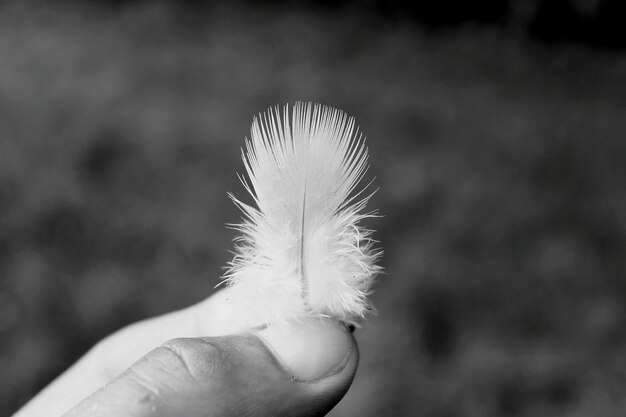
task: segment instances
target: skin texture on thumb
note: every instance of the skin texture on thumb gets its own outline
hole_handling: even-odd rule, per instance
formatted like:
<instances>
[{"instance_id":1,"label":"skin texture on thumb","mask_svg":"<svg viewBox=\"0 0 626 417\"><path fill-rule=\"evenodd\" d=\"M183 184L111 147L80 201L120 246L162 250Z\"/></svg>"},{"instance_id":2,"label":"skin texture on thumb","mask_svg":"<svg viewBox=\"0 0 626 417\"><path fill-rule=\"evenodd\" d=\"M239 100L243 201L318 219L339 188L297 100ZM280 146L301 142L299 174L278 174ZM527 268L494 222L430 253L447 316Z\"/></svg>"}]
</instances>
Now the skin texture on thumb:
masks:
<instances>
[{"instance_id":1,"label":"skin texture on thumb","mask_svg":"<svg viewBox=\"0 0 626 417\"><path fill-rule=\"evenodd\" d=\"M184 338L171 340L150 352L117 378L80 403L66 415L74 417L93 416L179 416L183 417L242 416L323 416L343 397L351 384L358 362L358 350L352 335L343 325L331 320L308 319L269 327L256 334L249 334L207 338Z\"/></svg>"}]
</instances>

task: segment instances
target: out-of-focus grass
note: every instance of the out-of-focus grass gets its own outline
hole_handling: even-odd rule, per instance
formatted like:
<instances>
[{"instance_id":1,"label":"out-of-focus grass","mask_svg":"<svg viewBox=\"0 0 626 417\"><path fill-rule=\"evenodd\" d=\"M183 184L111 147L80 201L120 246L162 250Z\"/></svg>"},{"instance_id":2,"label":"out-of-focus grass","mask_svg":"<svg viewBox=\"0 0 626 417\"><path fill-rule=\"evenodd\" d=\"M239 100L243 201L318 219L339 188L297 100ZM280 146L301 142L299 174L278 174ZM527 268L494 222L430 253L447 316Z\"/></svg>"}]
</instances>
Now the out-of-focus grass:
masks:
<instances>
[{"instance_id":1,"label":"out-of-focus grass","mask_svg":"<svg viewBox=\"0 0 626 417\"><path fill-rule=\"evenodd\" d=\"M384 245L386 272L373 299L381 313L357 333L363 357L355 383L333 415L383 415L468 416L619 415L626 407L626 268L624 255L626 228L626 56L570 47L549 49L491 29L464 28L436 34L367 16L221 7L195 16L161 4L136 3L116 11L91 9L2 7L0 17L0 323L1 415L9 414L104 335L132 321L188 305L210 294L229 256L233 233L222 226L240 218L225 192L244 193L234 173L242 170L238 152L253 114L277 103L311 100L337 106L356 116L367 135L379 191L371 203L386 216L372 223Z\"/></svg>"}]
</instances>

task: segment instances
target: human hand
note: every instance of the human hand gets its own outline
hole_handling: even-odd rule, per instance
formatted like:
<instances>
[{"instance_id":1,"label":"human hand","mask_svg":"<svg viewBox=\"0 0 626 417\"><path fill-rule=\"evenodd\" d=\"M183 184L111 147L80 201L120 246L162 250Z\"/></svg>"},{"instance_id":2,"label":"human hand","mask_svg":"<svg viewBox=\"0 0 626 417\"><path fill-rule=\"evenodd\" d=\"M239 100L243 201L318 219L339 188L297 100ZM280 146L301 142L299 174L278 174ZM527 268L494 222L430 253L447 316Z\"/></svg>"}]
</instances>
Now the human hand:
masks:
<instances>
[{"instance_id":1,"label":"human hand","mask_svg":"<svg viewBox=\"0 0 626 417\"><path fill-rule=\"evenodd\" d=\"M226 289L202 302L186 309L134 324L104 339L68 370L21 409L14 417L58 416L65 412L68 417L103 416L267 416L324 416L343 396L349 387L357 367L358 351L352 335L344 326L331 319L308 319L255 331L223 315ZM235 333L228 336L217 335Z\"/></svg>"}]
</instances>

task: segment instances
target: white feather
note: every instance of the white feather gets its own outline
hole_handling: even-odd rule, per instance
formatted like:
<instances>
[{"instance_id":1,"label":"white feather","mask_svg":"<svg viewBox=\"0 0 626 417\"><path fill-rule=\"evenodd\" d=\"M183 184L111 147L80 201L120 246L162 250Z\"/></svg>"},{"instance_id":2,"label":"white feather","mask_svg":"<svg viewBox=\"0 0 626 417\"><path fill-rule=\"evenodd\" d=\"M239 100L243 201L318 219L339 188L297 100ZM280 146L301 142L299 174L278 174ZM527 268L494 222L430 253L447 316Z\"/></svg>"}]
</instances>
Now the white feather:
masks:
<instances>
[{"instance_id":1,"label":"white feather","mask_svg":"<svg viewBox=\"0 0 626 417\"><path fill-rule=\"evenodd\" d=\"M362 212L369 197L358 199L363 190L354 192L368 167L368 153L354 120L340 110L312 103L296 103L291 111L286 105L281 116L279 108L270 109L253 120L250 138L241 152L249 180L241 179L256 204L256 208L230 196L244 213L244 221L234 227L243 234L236 240L235 255L224 278L231 287L231 304L241 306L239 314L247 314L250 320L262 325L305 316L331 316L352 323L369 311L367 297L373 280L380 268L375 263L381 253L374 249L370 231L359 225L361 220L374 214Z\"/></svg>"}]
</instances>

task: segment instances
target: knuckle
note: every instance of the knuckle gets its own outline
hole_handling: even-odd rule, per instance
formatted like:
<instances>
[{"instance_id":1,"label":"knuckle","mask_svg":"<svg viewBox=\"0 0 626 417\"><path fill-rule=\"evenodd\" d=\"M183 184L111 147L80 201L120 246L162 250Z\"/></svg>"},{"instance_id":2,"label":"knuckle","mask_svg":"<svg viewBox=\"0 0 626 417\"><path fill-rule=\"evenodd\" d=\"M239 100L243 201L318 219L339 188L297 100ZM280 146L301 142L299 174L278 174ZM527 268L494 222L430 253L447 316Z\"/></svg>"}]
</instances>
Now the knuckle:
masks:
<instances>
[{"instance_id":1,"label":"knuckle","mask_svg":"<svg viewBox=\"0 0 626 417\"><path fill-rule=\"evenodd\" d=\"M210 380L222 371L223 368L224 356L218 345L205 340L185 338L178 338L167 341L159 348L165 351L164 354L170 356L178 370L199 383L203 383Z\"/></svg>"}]
</instances>

